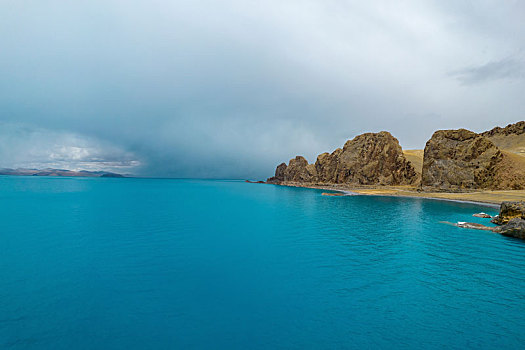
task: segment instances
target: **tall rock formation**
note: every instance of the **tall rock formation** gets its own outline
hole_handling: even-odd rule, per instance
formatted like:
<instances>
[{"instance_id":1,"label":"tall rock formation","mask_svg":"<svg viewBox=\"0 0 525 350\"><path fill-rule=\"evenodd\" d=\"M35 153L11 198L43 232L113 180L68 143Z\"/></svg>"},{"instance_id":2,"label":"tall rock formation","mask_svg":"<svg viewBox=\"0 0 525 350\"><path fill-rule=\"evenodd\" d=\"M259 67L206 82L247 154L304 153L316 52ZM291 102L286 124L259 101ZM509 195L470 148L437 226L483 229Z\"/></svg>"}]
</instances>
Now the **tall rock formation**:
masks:
<instances>
[{"instance_id":1,"label":"tall rock formation","mask_svg":"<svg viewBox=\"0 0 525 350\"><path fill-rule=\"evenodd\" d=\"M424 154L421 185L426 189L447 191L452 190L479 189L525 189L525 169L520 159L516 161L516 157L520 157L503 152L486 137L465 129L458 130L442 130L435 132L430 140L426 143Z\"/></svg>"},{"instance_id":2,"label":"tall rock formation","mask_svg":"<svg viewBox=\"0 0 525 350\"><path fill-rule=\"evenodd\" d=\"M378 133L367 133L357 136L353 139L346 142L343 149L338 149L331 154L324 153L319 156L315 164L318 175L318 182L327 183L344 183L364 185L402 185L414 183L417 179L417 175L411 163L407 161L397 139L387 132L383 131Z\"/></svg>"},{"instance_id":3,"label":"tall rock formation","mask_svg":"<svg viewBox=\"0 0 525 350\"><path fill-rule=\"evenodd\" d=\"M267 182L275 184L284 182L305 183L315 182L316 178L317 178L314 164L309 164L305 158L301 156L296 156L295 158L290 160L288 165L282 163L277 167L275 172L275 176L268 179L267 178Z\"/></svg>"},{"instance_id":4,"label":"tall rock formation","mask_svg":"<svg viewBox=\"0 0 525 350\"><path fill-rule=\"evenodd\" d=\"M418 177L411 163L407 161L397 139L387 132L383 131L379 133L368 133L360 135L351 140L347 141L342 149L337 149L330 154L324 153L318 156L315 164L309 164L304 158L299 156L290 160L288 167L284 163L278 166L275 176L267 180L271 183L284 183L288 182L334 184L375 185L407 185L417 183Z\"/></svg>"}]
</instances>

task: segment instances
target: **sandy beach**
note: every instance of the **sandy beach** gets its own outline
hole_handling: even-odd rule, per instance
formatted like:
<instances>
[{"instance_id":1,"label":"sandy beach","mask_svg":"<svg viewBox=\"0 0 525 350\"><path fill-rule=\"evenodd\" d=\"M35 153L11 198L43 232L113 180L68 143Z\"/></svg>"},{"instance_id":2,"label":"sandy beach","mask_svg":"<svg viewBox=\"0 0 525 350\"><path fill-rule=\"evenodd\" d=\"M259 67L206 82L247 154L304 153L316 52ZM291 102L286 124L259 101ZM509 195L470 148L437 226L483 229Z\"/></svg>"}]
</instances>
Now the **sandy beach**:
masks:
<instances>
[{"instance_id":1,"label":"sandy beach","mask_svg":"<svg viewBox=\"0 0 525 350\"><path fill-rule=\"evenodd\" d=\"M418 191L418 187L408 186L359 186L337 185L311 184L306 185L299 183L287 183L283 186L301 187L321 189L344 192L351 194L367 195L388 196L413 197L468 202L473 202L483 204L488 204L492 206L497 206L504 201L516 201L525 200L525 190L483 190L463 192L434 192Z\"/></svg>"}]
</instances>

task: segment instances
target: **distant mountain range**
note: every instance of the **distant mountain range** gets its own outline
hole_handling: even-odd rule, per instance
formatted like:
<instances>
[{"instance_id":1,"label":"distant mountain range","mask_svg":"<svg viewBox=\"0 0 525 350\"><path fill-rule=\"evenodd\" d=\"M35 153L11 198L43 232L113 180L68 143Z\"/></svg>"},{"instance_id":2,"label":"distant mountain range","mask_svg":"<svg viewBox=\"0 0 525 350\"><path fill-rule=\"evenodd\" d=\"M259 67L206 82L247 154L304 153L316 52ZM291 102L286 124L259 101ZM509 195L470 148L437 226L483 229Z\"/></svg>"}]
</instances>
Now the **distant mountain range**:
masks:
<instances>
[{"instance_id":1,"label":"distant mountain range","mask_svg":"<svg viewBox=\"0 0 525 350\"><path fill-rule=\"evenodd\" d=\"M30 176L55 176L78 177L111 177L120 178L125 177L124 175L110 172L102 171L86 171L84 170L76 171L61 169L45 168L47 169L26 169L20 168L16 169L4 168L0 170L0 175Z\"/></svg>"}]
</instances>

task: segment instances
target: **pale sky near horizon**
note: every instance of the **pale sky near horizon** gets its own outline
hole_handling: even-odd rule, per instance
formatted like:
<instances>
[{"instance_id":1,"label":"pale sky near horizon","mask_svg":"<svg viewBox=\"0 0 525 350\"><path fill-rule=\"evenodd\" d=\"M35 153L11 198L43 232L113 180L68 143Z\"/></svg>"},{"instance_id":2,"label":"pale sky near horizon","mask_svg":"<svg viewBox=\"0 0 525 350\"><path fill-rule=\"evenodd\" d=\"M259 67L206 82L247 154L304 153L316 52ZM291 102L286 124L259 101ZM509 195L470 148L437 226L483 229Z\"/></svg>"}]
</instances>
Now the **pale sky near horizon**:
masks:
<instances>
[{"instance_id":1,"label":"pale sky near horizon","mask_svg":"<svg viewBox=\"0 0 525 350\"><path fill-rule=\"evenodd\" d=\"M479 132L525 119L525 1L385 1L290 0L244 1L92 0L88 1L2 0L0 6L0 167L99 169L149 176L265 179L273 174L276 165L301 153L312 163L317 154L341 147L346 140L364 132L391 131L405 149L421 149L435 129L465 128Z\"/></svg>"}]
</instances>

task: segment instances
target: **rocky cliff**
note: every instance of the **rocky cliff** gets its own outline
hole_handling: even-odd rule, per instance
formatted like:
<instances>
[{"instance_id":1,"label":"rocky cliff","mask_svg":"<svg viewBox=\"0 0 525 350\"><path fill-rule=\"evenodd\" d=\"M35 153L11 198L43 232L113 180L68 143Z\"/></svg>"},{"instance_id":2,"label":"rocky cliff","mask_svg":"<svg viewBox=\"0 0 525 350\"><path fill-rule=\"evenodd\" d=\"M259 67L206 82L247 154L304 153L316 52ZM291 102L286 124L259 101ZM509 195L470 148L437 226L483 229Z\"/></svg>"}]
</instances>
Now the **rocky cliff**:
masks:
<instances>
[{"instance_id":1,"label":"rocky cliff","mask_svg":"<svg viewBox=\"0 0 525 350\"><path fill-rule=\"evenodd\" d=\"M519 122L512 124L507 125L505 128L497 127L494 128L489 131L487 131L480 134L483 136L488 137L501 136L518 135L525 134L525 121L519 121Z\"/></svg>"},{"instance_id":2,"label":"rocky cliff","mask_svg":"<svg viewBox=\"0 0 525 350\"><path fill-rule=\"evenodd\" d=\"M501 150L488 138L465 129L458 130L441 130L434 133L432 137L425 145L421 184L424 189L433 190L449 191L471 189L496 189L500 190L511 189L525 189L525 159Z\"/></svg>"},{"instance_id":3,"label":"rocky cliff","mask_svg":"<svg viewBox=\"0 0 525 350\"><path fill-rule=\"evenodd\" d=\"M521 121L514 124L510 124L505 127L506 128L496 127L491 130L481 133L482 136L486 137L498 147L502 150L522 156L525 156L525 121Z\"/></svg>"},{"instance_id":4,"label":"rocky cliff","mask_svg":"<svg viewBox=\"0 0 525 350\"><path fill-rule=\"evenodd\" d=\"M422 186L433 187L443 190L458 189L483 188L490 187L494 180L494 168L503 158L501 151L491 142L487 138L465 129L458 130L442 130L435 132L425 146L422 173Z\"/></svg>"},{"instance_id":5,"label":"rocky cliff","mask_svg":"<svg viewBox=\"0 0 525 350\"><path fill-rule=\"evenodd\" d=\"M435 132L427 143L424 150L403 151L397 139L387 132L366 133L346 142L344 146L330 153L321 153L314 164L309 164L304 157L298 156L291 160L288 165L283 163L278 166L274 177L268 179L267 183L286 184L314 184L387 185L391 186L406 185L417 186L426 191L466 191L479 189L490 190L516 190L525 189L525 157L520 152L522 146L525 153L525 120L502 128L498 127L480 134L465 129L453 130L442 130Z\"/></svg>"},{"instance_id":6,"label":"rocky cliff","mask_svg":"<svg viewBox=\"0 0 525 350\"><path fill-rule=\"evenodd\" d=\"M387 132L383 131L378 133L368 133L357 136L353 139L346 142L342 149L337 149L331 153L324 153L318 156L315 164L308 164L305 158L298 156L290 161L288 165L283 163L277 167L275 176L267 180L271 183L284 183L288 182L334 184L375 185L402 185L415 184L418 180L418 176L412 165L405 157L397 139Z\"/></svg>"}]
</instances>

